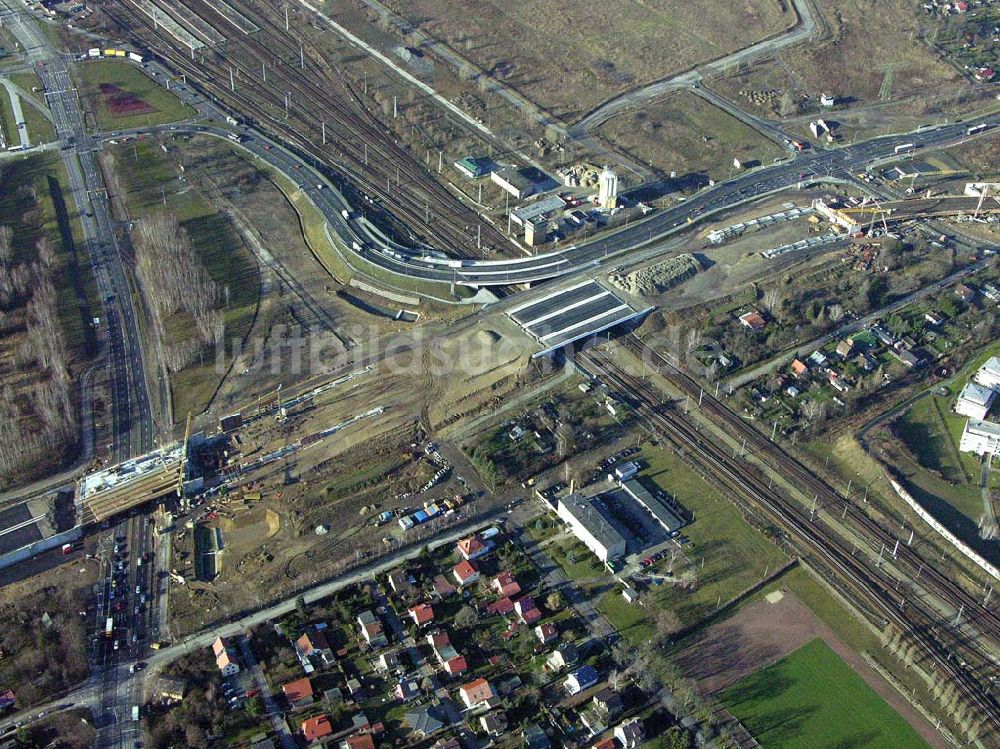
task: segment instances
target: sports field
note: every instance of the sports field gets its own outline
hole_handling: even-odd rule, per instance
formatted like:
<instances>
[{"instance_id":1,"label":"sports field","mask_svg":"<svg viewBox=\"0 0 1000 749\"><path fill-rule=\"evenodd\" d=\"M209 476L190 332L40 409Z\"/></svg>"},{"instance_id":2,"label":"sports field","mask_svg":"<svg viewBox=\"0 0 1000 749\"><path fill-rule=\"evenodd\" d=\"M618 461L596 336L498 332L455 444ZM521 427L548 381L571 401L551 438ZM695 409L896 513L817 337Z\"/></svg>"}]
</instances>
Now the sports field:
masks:
<instances>
[{"instance_id":1,"label":"sports field","mask_svg":"<svg viewBox=\"0 0 1000 749\"><path fill-rule=\"evenodd\" d=\"M722 702L743 724L765 749L907 749L928 747L910 725L875 693L849 666L820 639L815 639L778 662L741 680L723 693Z\"/></svg>"}]
</instances>

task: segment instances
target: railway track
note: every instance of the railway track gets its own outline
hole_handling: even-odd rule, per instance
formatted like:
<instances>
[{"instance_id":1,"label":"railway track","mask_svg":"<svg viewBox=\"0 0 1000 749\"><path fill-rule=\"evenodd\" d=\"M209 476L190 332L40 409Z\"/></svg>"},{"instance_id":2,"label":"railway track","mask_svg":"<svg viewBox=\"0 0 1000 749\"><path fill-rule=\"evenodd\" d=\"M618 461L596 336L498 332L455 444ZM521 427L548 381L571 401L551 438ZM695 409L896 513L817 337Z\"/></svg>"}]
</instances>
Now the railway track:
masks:
<instances>
[{"instance_id":1,"label":"railway track","mask_svg":"<svg viewBox=\"0 0 1000 749\"><path fill-rule=\"evenodd\" d=\"M825 529L818 519L804 515L797 503L784 497L769 485L757 471L700 432L695 423L672 406L661 402L661 397L649 384L625 371L606 351L592 349L578 355L580 362L608 385L632 396L638 414L655 432L707 470L722 487L757 507L784 532L805 557L837 587L848 590L868 614L884 625L891 624L918 646L926 659L922 665L956 686L967 706L962 717L967 718L970 711L981 719L979 730L994 740L1000 733L1000 705L955 656L956 649L967 645L963 635L944 624L907 585L895 580L877 565L873 567L865 562L835 534Z\"/></svg>"},{"instance_id":2,"label":"railway track","mask_svg":"<svg viewBox=\"0 0 1000 749\"><path fill-rule=\"evenodd\" d=\"M632 333L623 340L622 345L654 371L664 376L689 398L700 403L700 409L737 439L743 439L754 456L805 494L816 498L817 508L837 515L873 548L880 549L893 558L893 564L905 571L910 579L919 580L953 608L956 613L961 611L984 634L1000 646L1000 616L937 567L937 559L928 559L904 537L900 537L866 512L863 505L841 494L810 469L705 390L697 381L662 355L649 347Z\"/></svg>"},{"instance_id":3,"label":"railway track","mask_svg":"<svg viewBox=\"0 0 1000 749\"><path fill-rule=\"evenodd\" d=\"M154 29L152 21L126 0L108 0L104 9L112 19L138 36L147 48L211 97L237 112L245 113L300 151L346 178L345 189L356 184L363 201L396 221L395 231L459 257L483 256L483 249L498 249L506 244L502 236L438 182L363 104L344 76L315 50L293 38L276 20L278 5L237 3L239 11L262 30L253 34L231 34L223 46L200 49L193 60L187 47ZM184 0L185 7L209 22L226 23L207 0ZM477 240L477 223L482 225L481 244Z\"/></svg>"}]
</instances>

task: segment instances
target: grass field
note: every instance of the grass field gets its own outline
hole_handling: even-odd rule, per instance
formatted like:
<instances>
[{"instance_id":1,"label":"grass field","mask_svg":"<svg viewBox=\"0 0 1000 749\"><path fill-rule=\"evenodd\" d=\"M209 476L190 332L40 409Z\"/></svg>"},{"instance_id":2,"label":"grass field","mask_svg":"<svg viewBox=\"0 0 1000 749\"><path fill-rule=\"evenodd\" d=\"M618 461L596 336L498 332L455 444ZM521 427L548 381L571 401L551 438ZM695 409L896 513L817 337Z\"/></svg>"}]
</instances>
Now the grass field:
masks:
<instances>
[{"instance_id":1,"label":"grass field","mask_svg":"<svg viewBox=\"0 0 1000 749\"><path fill-rule=\"evenodd\" d=\"M131 64L104 60L91 61L77 67L81 83L81 96L86 106L93 114L100 130L109 131L178 121L194 115L196 111L182 102ZM108 105L108 97L101 93L102 86L118 89L117 95L133 97L136 102L145 104L149 110L132 114L115 114Z\"/></svg>"},{"instance_id":2,"label":"grass field","mask_svg":"<svg viewBox=\"0 0 1000 749\"><path fill-rule=\"evenodd\" d=\"M821 640L817 638L777 663L741 680L724 693L722 702L746 727L765 749L813 749L850 747L854 749L914 749L927 746L917 733Z\"/></svg>"},{"instance_id":3,"label":"grass field","mask_svg":"<svg viewBox=\"0 0 1000 749\"><path fill-rule=\"evenodd\" d=\"M681 179L689 177L692 187L704 184L709 179L720 180L731 176L734 157L747 166L757 163L768 164L784 154L781 148L735 118L695 94L683 90L644 107L613 118L598 129L597 134L618 149L666 174L676 171Z\"/></svg>"},{"instance_id":4,"label":"grass field","mask_svg":"<svg viewBox=\"0 0 1000 749\"><path fill-rule=\"evenodd\" d=\"M162 211L175 215L212 278L221 289L229 288L229 303L224 312L227 339L241 338L249 332L256 312L259 295L259 275L256 263L230 219L218 211L196 190L178 179L177 160L183 160L188 171L210 162L214 169L246 169L245 163L233 156L227 144L215 139L197 139L174 143L169 155L163 153L156 142L149 140L118 145L113 151L118 178L122 184L122 194L132 219ZM207 405L223 375L214 371L214 354L210 354L203 364L189 366L174 374L171 379L175 415L181 420L189 409L197 413ZM169 332L180 340L194 335L191 320L185 315L175 315ZM175 149L182 146L183 156Z\"/></svg>"},{"instance_id":5,"label":"grass field","mask_svg":"<svg viewBox=\"0 0 1000 749\"><path fill-rule=\"evenodd\" d=\"M777 33L796 22L790 4L774 1L753 3L678 3L667 0L624 0L611 4L590 3L583 9L574 9L559 0L546 0L534 3L484 3L468 0L392 0L387 4L427 34L448 44L456 52L558 116L573 120L616 94L722 56Z\"/></svg>"}]
</instances>

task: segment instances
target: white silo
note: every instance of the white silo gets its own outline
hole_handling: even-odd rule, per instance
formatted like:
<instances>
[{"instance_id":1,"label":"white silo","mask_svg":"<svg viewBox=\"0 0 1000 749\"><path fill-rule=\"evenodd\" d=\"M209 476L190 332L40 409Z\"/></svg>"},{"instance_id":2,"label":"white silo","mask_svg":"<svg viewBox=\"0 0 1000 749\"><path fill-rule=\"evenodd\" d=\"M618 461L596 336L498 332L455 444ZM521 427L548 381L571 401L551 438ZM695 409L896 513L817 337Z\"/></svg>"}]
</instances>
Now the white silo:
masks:
<instances>
[{"instance_id":1,"label":"white silo","mask_svg":"<svg viewBox=\"0 0 1000 749\"><path fill-rule=\"evenodd\" d=\"M614 209L617 205L618 185L618 180L617 176L609 167L605 166L599 177L599 185L598 202L601 207L608 210Z\"/></svg>"}]
</instances>

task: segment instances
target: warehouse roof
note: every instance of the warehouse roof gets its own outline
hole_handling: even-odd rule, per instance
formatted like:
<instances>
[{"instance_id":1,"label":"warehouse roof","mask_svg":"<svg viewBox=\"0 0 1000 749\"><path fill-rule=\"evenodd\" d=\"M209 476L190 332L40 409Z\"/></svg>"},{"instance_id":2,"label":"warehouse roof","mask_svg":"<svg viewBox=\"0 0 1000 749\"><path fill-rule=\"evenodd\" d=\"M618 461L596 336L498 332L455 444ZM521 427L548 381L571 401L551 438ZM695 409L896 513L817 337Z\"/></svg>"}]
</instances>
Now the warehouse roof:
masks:
<instances>
[{"instance_id":1,"label":"warehouse roof","mask_svg":"<svg viewBox=\"0 0 1000 749\"><path fill-rule=\"evenodd\" d=\"M616 528L617 524L612 522L601 502L595 498L588 499L577 492L559 500L559 504L597 540L604 548L610 548L618 544L628 543L626 537Z\"/></svg>"}]
</instances>

